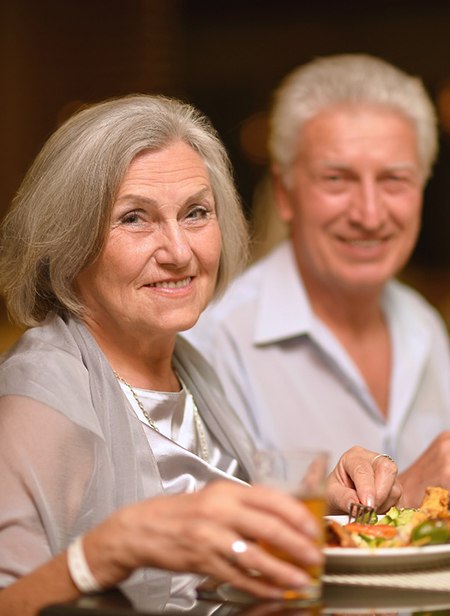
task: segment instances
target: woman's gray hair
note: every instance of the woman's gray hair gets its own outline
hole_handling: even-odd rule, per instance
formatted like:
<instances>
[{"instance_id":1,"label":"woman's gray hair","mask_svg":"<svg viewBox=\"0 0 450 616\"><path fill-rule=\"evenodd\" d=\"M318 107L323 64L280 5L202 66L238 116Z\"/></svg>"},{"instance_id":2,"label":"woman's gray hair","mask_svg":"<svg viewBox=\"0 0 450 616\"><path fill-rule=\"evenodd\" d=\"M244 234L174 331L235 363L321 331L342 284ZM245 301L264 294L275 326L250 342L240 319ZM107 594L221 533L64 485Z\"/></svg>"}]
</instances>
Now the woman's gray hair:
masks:
<instances>
[{"instance_id":1,"label":"woman's gray hair","mask_svg":"<svg viewBox=\"0 0 450 616\"><path fill-rule=\"evenodd\" d=\"M388 107L398 111L411 121L417 134L418 151L421 163L424 183L429 176L437 154L438 146L437 121L434 107L420 79L411 76L381 59L369 55L359 54L344 54L317 59L292 71L283 81L275 93L270 124L269 148L272 160L277 166L282 176L288 178L291 164L295 161L301 139L301 131L304 123L326 108L341 105L370 105Z\"/></svg>"},{"instance_id":2,"label":"woman's gray hair","mask_svg":"<svg viewBox=\"0 0 450 616\"><path fill-rule=\"evenodd\" d=\"M147 95L132 95L107 101L87 108L74 115L51 136L29 170L2 225L0 240L0 290L4 295L9 314L20 326L32 326L43 320L49 311L83 316L84 310L74 289L74 278L99 256L106 240L110 222L110 212L121 181L131 162L140 152L161 150L175 141L184 141L201 156L208 170L222 236L222 250L215 290L215 298L222 293L230 280L246 264L248 247L247 228L239 197L235 188L231 166L225 149L208 119L192 106L171 98Z\"/></svg>"}]
</instances>

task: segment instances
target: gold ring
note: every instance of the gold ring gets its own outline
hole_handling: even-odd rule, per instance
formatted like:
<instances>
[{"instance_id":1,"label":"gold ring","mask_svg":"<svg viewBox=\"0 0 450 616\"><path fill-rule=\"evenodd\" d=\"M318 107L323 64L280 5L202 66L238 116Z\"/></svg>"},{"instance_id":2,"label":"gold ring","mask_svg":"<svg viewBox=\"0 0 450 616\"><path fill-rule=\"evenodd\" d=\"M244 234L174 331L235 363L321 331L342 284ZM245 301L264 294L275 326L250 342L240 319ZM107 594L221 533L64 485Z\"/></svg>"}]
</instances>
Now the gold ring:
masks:
<instances>
[{"instance_id":1,"label":"gold ring","mask_svg":"<svg viewBox=\"0 0 450 616\"><path fill-rule=\"evenodd\" d=\"M378 454L372 459L371 464L372 464L378 459L382 457L384 457L388 459L395 464L395 462L393 458L388 454L384 453L380 453L382 454Z\"/></svg>"}]
</instances>

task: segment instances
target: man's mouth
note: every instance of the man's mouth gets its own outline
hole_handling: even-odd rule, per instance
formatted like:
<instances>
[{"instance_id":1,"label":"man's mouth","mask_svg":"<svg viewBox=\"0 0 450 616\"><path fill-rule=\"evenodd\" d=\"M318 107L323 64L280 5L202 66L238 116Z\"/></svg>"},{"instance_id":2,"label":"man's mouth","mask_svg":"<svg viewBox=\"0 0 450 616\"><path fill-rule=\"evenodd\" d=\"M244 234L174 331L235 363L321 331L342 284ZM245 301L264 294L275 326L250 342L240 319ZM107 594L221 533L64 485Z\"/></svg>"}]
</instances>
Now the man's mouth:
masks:
<instances>
[{"instance_id":1,"label":"man's mouth","mask_svg":"<svg viewBox=\"0 0 450 616\"><path fill-rule=\"evenodd\" d=\"M344 240L345 242L346 243L356 247L365 248L371 248L380 245L386 241L387 240L383 239L379 238L380 239L364 239Z\"/></svg>"},{"instance_id":2,"label":"man's mouth","mask_svg":"<svg viewBox=\"0 0 450 616\"><path fill-rule=\"evenodd\" d=\"M156 288L171 289L182 288L186 286L191 282L192 278L190 276L183 279L175 281L163 281L159 282L151 283L145 286Z\"/></svg>"}]
</instances>

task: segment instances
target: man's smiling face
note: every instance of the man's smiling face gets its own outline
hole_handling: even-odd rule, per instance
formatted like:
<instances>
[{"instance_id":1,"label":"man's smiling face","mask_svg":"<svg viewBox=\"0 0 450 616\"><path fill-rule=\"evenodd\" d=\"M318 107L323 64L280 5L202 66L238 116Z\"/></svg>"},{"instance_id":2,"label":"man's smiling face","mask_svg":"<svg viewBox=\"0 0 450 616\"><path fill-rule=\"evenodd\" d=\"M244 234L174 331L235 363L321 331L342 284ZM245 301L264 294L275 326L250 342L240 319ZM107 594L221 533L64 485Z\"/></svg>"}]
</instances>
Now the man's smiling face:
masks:
<instances>
[{"instance_id":1,"label":"man's smiling face","mask_svg":"<svg viewBox=\"0 0 450 616\"><path fill-rule=\"evenodd\" d=\"M285 187L278 186L277 201L281 217L290 224L297 261L307 284L309 280L329 288L355 290L378 290L404 266L414 247L420 227L423 184L415 131L409 120L393 109L361 105L352 107L336 107L325 110L307 122L302 130L298 153Z\"/></svg>"}]
</instances>

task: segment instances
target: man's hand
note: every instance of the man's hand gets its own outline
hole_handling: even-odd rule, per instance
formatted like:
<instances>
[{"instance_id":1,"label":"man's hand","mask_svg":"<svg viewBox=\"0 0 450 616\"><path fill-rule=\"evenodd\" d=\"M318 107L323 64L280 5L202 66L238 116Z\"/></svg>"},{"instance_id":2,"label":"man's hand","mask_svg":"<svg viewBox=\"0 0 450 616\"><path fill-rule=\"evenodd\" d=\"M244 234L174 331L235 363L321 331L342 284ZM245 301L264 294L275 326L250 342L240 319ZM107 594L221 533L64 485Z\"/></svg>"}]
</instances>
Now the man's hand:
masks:
<instances>
[{"instance_id":1,"label":"man's hand","mask_svg":"<svg viewBox=\"0 0 450 616\"><path fill-rule=\"evenodd\" d=\"M446 431L439 434L436 438L411 466L399 475L399 479L403 487L403 498L404 506L409 507L418 507L422 501L427 486L439 486L450 490L450 431Z\"/></svg>"}]
</instances>

